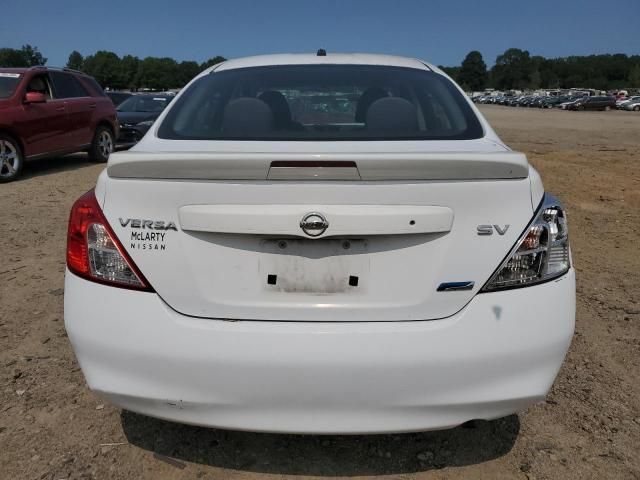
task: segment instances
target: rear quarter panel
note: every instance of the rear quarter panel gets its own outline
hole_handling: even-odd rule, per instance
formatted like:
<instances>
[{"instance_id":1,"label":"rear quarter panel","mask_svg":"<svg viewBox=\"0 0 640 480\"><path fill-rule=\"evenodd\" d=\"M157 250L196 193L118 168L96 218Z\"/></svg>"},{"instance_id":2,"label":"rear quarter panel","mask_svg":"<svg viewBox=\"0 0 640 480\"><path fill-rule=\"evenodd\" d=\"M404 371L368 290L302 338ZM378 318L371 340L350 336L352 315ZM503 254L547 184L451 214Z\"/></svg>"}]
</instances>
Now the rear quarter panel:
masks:
<instances>
[{"instance_id":1,"label":"rear quarter panel","mask_svg":"<svg viewBox=\"0 0 640 480\"><path fill-rule=\"evenodd\" d=\"M107 96L100 96L98 97L92 97L92 101L96 103L95 113L92 119L92 137L99 124L106 124L110 127L116 139L119 133L119 125L117 121L116 109L113 103Z\"/></svg>"}]
</instances>

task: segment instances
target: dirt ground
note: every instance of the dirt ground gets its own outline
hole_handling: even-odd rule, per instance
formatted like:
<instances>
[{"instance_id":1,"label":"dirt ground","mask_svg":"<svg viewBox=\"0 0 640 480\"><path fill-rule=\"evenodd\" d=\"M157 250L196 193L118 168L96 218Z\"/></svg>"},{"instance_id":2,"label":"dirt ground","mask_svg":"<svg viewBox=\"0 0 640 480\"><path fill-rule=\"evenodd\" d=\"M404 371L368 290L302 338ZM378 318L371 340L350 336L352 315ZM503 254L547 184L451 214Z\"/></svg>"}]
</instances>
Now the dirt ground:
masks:
<instances>
[{"instance_id":1,"label":"dirt ground","mask_svg":"<svg viewBox=\"0 0 640 480\"><path fill-rule=\"evenodd\" d=\"M0 479L215 479L270 479L295 477L378 477L412 479L640 479L640 114L618 111L589 113L486 106L481 108L502 138L516 150L524 151L542 175L547 190L559 195L568 207L572 247L578 282L577 327L571 350L546 403L504 419L446 431L415 434L374 436L294 436L211 430L173 424L122 411L105 403L87 389L63 327L63 280L67 215L74 199L91 187L103 166L90 164L83 155L31 163L23 180L0 186L0 383Z\"/></svg>"}]
</instances>

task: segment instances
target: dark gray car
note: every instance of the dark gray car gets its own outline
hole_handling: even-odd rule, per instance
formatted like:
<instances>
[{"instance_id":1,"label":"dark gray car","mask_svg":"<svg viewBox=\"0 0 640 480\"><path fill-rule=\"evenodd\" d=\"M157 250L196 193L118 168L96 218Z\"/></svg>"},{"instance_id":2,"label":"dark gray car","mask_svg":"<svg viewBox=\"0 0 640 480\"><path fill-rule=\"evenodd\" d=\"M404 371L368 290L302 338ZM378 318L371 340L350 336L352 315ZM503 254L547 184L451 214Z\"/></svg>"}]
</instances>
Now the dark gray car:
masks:
<instances>
[{"instance_id":1,"label":"dark gray car","mask_svg":"<svg viewBox=\"0 0 640 480\"><path fill-rule=\"evenodd\" d=\"M580 111L585 110L609 110L615 107L615 98L610 96L593 96L591 97L586 97L572 104L568 105L567 109Z\"/></svg>"},{"instance_id":2,"label":"dark gray car","mask_svg":"<svg viewBox=\"0 0 640 480\"><path fill-rule=\"evenodd\" d=\"M140 140L174 97L173 95L161 94L138 94L130 97L120 104L117 108L117 114L120 125L120 135L117 142L119 146L132 146Z\"/></svg>"}]
</instances>

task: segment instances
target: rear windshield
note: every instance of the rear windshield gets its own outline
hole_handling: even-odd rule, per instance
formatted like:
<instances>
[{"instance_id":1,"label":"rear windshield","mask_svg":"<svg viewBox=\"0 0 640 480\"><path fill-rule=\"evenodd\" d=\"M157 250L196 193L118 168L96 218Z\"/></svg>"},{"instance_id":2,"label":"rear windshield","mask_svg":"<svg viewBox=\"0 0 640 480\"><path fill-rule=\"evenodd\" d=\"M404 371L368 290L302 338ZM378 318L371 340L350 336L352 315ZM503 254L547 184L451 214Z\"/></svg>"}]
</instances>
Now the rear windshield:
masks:
<instances>
[{"instance_id":1,"label":"rear windshield","mask_svg":"<svg viewBox=\"0 0 640 480\"><path fill-rule=\"evenodd\" d=\"M91 89L95 95L102 96L106 96L104 90L96 80L92 77L84 76L85 75L76 77L77 78Z\"/></svg>"},{"instance_id":2,"label":"rear windshield","mask_svg":"<svg viewBox=\"0 0 640 480\"><path fill-rule=\"evenodd\" d=\"M155 113L162 112L169 103L171 98L165 97L142 96L134 95L125 100L118 106L117 110L121 112L138 112Z\"/></svg>"},{"instance_id":3,"label":"rear windshield","mask_svg":"<svg viewBox=\"0 0 640 480\"><path fill-rule=\"evenodd\" d=\"M283 66L255 67L214 72L195 81L173 105L159 128L158 136L165 139L228 140L407 140L470 139L483 137L483 130L476 116L464 97L446 77L430 71L386 66L339 65L288 65Z\"/></svg>"},{"instance_id":4,"label":"rear windshield","mask_svg":"<svg viewBox=\"0 0 640 480\"><path fill-rule=\"evenodd\" d=\"M14 93L19 83L20 79L20 74L0 72L0 98L7 98L11 97Z\"/></svg>"}]
</instances>

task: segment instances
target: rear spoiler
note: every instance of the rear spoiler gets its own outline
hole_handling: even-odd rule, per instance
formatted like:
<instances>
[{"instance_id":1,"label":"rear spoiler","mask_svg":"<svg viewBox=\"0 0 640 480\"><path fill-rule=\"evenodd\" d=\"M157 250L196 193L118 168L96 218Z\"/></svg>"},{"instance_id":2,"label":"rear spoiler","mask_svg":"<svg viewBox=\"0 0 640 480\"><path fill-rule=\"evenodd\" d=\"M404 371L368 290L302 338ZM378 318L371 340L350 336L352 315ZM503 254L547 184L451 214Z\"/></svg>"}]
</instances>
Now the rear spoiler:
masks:
<instances>
[{"instance_id":1,"label":"rear spoiler","mask_svg":"<svg viewBox=\"0 0 640 480\"><path fill-rule=\"evenodd\" d=\"M113 153L110 157L107 168L108 175L113 178L136 179L221 180L261 180L265 181L292 180L322 181L331 180L355 181L412 180L479 180L528 178L529 165L524 154L510 151L485 153L451 152L435 153L375 153L357 154L339 153L321 154L289 153L285 154L269 153L239 153L169 152L155 153L134 151Z\"/></svg>"}]
</instances>

